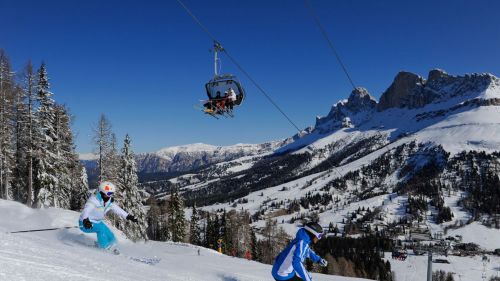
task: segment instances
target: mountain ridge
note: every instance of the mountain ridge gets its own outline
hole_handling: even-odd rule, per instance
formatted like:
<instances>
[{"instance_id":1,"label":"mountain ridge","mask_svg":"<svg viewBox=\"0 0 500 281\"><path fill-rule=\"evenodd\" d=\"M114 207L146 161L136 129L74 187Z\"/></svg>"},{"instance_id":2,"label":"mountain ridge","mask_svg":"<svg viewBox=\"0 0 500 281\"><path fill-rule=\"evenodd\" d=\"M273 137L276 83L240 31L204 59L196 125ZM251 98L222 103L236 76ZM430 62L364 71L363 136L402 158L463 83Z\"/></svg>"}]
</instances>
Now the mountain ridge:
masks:
<instances>
[{"instance_id":1,"label":"mountain ridge","mask_svg":"<svg viewBox=\"0 0 500 281\"><path fill-rule=\"evenodd\" d=\"M260 144L247 144L239 143L234 145L224 146L219 146L201 143L196 143L162 148L155 152L147 153L139 153L135 155L139 173L179 173L191 171L204 166L232 160L242 157L251 156L264 155L291 141L289 140L282 140L280 141L273 141ZM98 156L91 153L80 154L80 159L90 171L96 168Z\"/></svg>"}]
</instances>

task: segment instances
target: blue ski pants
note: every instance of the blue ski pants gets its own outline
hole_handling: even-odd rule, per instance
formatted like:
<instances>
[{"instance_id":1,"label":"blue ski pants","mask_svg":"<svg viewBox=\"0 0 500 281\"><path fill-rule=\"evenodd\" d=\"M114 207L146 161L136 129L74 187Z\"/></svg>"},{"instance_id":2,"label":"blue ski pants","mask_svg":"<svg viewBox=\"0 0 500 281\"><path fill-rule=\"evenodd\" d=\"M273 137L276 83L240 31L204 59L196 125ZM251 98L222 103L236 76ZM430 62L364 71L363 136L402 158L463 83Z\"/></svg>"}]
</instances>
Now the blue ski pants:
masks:
<instances>
[{"instance_id":1,"label":"blue ski pants","mask_svg":"<svg viewBox=\"0 0 500 281\"><path fill-rule=\"evenodd\" d=\"M97 241L99 248L107 249L108 248L116 244L116 239L113 233L112 232L105 223L101 222L93 222L93 224L92 228L88 229L85 228L82 221L79 221L79 226L80 230L86 233L96 233L97 235Z\"/></svg>"}]
</instances>

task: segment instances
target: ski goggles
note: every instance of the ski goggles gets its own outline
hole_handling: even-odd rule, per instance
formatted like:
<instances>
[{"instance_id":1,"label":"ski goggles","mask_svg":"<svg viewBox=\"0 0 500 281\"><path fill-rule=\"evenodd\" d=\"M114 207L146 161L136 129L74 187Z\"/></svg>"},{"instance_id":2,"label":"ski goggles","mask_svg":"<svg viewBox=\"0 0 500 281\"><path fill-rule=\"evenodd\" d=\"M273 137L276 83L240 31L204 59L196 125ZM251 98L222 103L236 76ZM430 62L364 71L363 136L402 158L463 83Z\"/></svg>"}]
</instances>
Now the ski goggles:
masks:
<instances>
[{"instance_id":1,"label":"ski goggles","mask_svg":"<svg viewBox=\"0 0 500 281\"><path fill-rule=\"evenodd\" d=\"M311 228L307 226L304 226L304 230L305 229L309 232L313 234L319 241L325 234L324 232L318 232Z\"/></svg>"},{"instance_id":2,"label":"ski goggles","mask_svg":"<svg viewBox=\"0 0 500 281\"><path fill-rule=\"evenodd\" d=\"M109 191L107 192L103 193L107 195L106 196L110 197L114 195L114 192Z\"/></svg>"}]
</instances>

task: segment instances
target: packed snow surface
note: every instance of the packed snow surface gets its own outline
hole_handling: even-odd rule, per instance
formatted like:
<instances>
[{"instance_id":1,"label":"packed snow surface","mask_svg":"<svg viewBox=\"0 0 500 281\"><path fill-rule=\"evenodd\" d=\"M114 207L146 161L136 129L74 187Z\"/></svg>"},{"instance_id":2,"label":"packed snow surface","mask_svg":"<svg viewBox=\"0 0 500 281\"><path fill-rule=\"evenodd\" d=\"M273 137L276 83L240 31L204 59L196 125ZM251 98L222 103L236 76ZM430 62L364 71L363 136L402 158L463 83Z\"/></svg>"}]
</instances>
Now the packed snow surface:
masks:
<instances>
[{"instance_id":1,"label":"packed snow surface","mask_svg":"<svg viewBox=\"0 0 500 281\"><path fill-rule=\"evenodd\" d=\"M96 234L83 234L78 229L12 234L7 233L18 230L72 226L77 224L79 213L54 208L42 209L31 209L19 203L10 201L0 200L0 280L38 280L42 281L111 280L136 281L140 280L185 281L258 281L273 280L270 274L272 266L223 255L211 250L190 245L160 242L134 243L126 239L115 229L122 254L116 255L88 246L94 244ZM359 281L367 279L350 278L317 274L312 274L315 281ZM161 260L157 265L150 265L131 260L130 258L157 258Z\"/></svg>"},{"instance_id":2,"label":"packed snow surface","mask_svg":"<svg viewBox=\"0 0 500 281\"><path fill-rule=\"evenodd\" d=\"M472 242L478 244L482 249L492 251L500 247L500 234L498 229L493 228L489 228L477 222L474 222L461 228L449 231L448 234L449 236L461 235L464 242Z\"/></svg>"}]
</instances>

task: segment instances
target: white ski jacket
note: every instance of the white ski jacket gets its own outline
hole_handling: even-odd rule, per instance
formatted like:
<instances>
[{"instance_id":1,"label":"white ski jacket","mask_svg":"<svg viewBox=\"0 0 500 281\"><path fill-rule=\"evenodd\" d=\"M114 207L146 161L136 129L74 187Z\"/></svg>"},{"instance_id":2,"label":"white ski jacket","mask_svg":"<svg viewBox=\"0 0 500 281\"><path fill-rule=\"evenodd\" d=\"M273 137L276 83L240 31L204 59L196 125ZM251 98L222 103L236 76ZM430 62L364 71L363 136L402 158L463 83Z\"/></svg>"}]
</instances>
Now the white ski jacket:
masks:
<instances>
[{"instance_id":1,"label":"white ski jacket","mask_svg":"<svg viewBox=\"0 0 500 281\"><path fill-rule=\"evenodd\" d=\"M237 100L237 97L235 92L232 88L228 90L228 96L230 100L234 102L235 101Z\"/></svg>"},{"instance_id":2,"label":"white ski jacket","mask_svg":"<svg viewBox=\"0 0 500 281\"><path fill-rule=\"evenodd\" d=\"M113 203L113 199L108 200L105 204L99 192L95 192L97 193L93 195L88 199L80 216L80 222L87 218L92 222L99 222L103 220L107 212L111 210L116 214L122 218L126 219L129 214L117 205Z\"/></svg>"}]
</instances>

